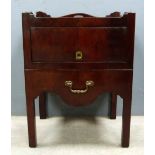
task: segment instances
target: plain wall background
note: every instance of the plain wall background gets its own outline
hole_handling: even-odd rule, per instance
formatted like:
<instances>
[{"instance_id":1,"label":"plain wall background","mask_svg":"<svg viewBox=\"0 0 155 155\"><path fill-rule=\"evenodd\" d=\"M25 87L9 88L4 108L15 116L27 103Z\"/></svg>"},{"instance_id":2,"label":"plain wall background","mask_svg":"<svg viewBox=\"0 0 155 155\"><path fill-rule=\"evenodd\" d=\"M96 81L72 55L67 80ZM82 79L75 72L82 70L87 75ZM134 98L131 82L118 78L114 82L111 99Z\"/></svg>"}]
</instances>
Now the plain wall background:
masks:
<instances>
[{"instance_id":1,"label":"plain wall background","mask_svg":"<svg viewBox=\"0 0 155 155\"><path fill-rule=\"evenodd\" d=\"M12 95L11 99L12 101L12 115L26 115L25 96L24 73L23 55L22 32L21 12L30 12L43 11L50 14L52 16L56 17L72 13L80 12L85 13L91 14L95 16L104 16L111 13L115 11L120 11L121 13L128 12L135 12L136 14L135 44L134 67L133 86L132 109L132 115L144 115L144 75L144 61L143 63L144 55L144 28L143 24L144 20L144 0L116 0L118 1L110 0L12 0L12 24L11 28L12 32L12 44L11 48L12 52L12 63L11 61L12 69L11 77L12 87L11 85ZM79 108L74 108L64 104L64 103L58 95L48 94L48 116L63 115L107 115L108 109L109 93L104 93L96 99L95 103L87 107ZM118 101L117 114L121 115L122 111L122 99L118 96ZM38 115L38 99L36 99L36 112Z\"/></svg>"}]
</instances>

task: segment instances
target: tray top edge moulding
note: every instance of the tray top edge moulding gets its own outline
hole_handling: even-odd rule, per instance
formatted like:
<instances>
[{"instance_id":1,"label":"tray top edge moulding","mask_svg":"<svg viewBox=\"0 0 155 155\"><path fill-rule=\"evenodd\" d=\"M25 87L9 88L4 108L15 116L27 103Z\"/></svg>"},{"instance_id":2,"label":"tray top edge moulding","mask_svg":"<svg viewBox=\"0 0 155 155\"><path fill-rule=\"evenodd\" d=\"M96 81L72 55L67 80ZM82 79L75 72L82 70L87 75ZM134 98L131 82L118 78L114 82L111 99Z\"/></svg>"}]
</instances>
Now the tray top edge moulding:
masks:
<instances>
[{"instance_id":1,"label":"tray top edge moulding","mask_svg":"<svg viewBox=\"0 0 155 155\"><path fill-rule=\"evenodd\" d=\"M106 17L107 18L114 17L112 18L116 17L114 18L120 18L130 13L133 13L131 12L125 12L122 16L120 12L116 11L112 13L111 13L108 15L103 16L103 17L99 17L84 13L74 13L58 17L54 17L46 13L41 11L37 11L36 13L30 12L24 12L22 13L26 13L31 15L37 18L44 18L42 17L47 18L83 18L83 17L87 18L91 17L92 19L92 17L97 18L102 18Z\"/></svg>"}]
</instances>

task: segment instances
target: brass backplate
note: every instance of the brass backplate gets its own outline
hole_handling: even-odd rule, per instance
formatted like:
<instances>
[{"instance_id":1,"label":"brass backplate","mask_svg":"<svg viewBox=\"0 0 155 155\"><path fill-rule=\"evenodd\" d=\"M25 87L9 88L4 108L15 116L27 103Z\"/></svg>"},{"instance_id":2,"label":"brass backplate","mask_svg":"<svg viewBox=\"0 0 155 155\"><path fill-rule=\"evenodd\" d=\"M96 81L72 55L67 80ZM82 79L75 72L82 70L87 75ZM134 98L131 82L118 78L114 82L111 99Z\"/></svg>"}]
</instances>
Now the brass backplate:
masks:
<instances>
[{"instance_id":1,"label":"brass backplate","mask_svg":"<svg viewBox=\"0 0 155 155\"><path fill-rule=\"evenodd\" d=\"M76 51L76 60L82 60L83 58L83 56L82 51Z\"/></svg>"}]
</instances>

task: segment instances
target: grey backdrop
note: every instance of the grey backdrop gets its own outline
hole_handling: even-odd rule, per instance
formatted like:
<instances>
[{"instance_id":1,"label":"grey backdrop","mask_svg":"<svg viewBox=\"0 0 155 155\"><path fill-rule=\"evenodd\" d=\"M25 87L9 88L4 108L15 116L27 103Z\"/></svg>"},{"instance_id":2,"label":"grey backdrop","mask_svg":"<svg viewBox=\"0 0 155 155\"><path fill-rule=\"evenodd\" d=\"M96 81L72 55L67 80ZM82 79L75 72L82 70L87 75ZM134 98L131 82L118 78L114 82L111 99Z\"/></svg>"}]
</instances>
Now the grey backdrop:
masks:
<instances>
[{"instance_id":1,"label":"grey backdrop","mask_svg":"<svg viewBox=\"0 0 155 155\"><path fill-rule=\"evenodd\" d=\"M56 17L71 13L80 12L91 14L95 16L103 16L112 12L116 11L120 11L121 13L128 12L136 12L136 23L135 46L134 69L133 84L132 115L143 115L144 107L143 103L144 98L143 91L143 85L144 81L143 76L143 57L144 59L143 52L144 47L143 45L144 41L143 40L144 36L143 29L144 29L143 24L143 10L144 12L143 0L116 0L118 1L110 0L12 0L12 38L11 36L12 42L12 79L12 115L26 115L25 98L25 92L23 64L23 59L22 36L22 30L21 13L26 11L34 12L39 11L44 11ZM88 107L80 108L75 108L65 105L59 96L52 94L48 94L48 112L49 116L58 115L107 115L108 103L109 99L109 95L105 93L98 97L94 103ZM122 114L122 101L120 97L118 97L118 101L117 114ZM36 110L38 115L38 99L36 99Z\"/></svg>"}]
</instances>

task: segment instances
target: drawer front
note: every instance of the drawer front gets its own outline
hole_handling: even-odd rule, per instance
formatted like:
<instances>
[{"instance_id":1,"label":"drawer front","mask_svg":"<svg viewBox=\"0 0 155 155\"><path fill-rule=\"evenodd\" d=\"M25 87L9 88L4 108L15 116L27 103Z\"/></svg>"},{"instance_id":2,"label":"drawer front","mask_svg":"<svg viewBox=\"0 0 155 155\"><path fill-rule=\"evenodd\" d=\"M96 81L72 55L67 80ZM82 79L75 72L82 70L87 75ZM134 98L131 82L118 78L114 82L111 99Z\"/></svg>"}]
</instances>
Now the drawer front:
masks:
<instances>
[{"instance_id":1,"label":"drawer front","mask_svg":"<svg viewBox=\"0 0 155 155\"><path fill-rule=\"evenodd\" d=\"M127 60L127 52L126 48L127 44L126 40L127 36L127 29L124 27L117 27L113 28L107 27L88 27L82 28L68 27L64 28L60 27L40 28L33 27L31 30L31 42L32 50L31 48L32 61L35 62L54 63L73 62L77 63L82 62L105 62L109 63L114 62L121 62Z\"/></svg>"},{"instance_id":2,"label":"drawer front","mask_svg":"<svg viewBox=\"0 0 155 155\"><path fill-rule=\"evenodd\" d=\"M105 92L109 92L109 93L113 92L121 96L124 92L128 91L128 87L131 85L132 77L132 71L115 70L93 71L42 71L27 70L25 73L26 81L30 91L34 93L35 93L35 97L42 93L43 92L51 92L55 93L61 97L65 102L66 103L75 106L82 106L90 104L96 99L98 95Z\"/></svg>"}]
</instances>

